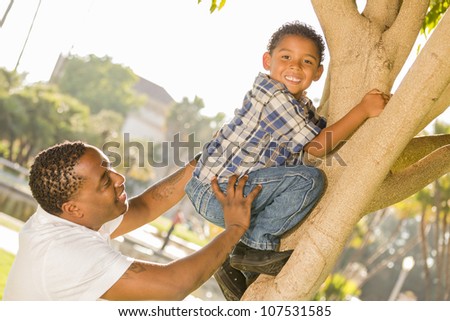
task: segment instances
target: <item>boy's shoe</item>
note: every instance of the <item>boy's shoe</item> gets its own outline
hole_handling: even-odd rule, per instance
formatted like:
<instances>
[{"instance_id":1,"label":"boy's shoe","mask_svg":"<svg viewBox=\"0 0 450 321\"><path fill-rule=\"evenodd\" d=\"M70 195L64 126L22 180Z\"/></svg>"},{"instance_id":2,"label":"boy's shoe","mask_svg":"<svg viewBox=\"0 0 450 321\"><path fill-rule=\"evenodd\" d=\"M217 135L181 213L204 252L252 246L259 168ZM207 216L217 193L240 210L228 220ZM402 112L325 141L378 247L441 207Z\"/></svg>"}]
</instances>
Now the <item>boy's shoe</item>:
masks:
<instances>
[{"instance_id":1,"label":"boy's shoe","mask_svg":"<svg viewBox=\"0 0 450 321\"><path fill-rule=\"evenodd\" d=\"M246 272L242 274L244 274L246 278L246 282L247 288L253 283L254 283L259 276L260 275L259 273L251 272Z\"/></svg>"},{"instance_id":2,"label":"boy's shoe","mask_svg":"<svg viewBox=\"0 0 450 321\"><path fill-rule=\"evenodd\" d=\"M280 252L271 250L259 250L250 247L241 242L239 242L233 251L230 256L230 264L232 267L241 271L255 272L274 276L279 273L291 255L294 250L289 250Z\"/></svg>"},{"instance_id":3,"label":"boy's shoe","mask_svg":"<svg viewBox=\"0 0 450 321\"><path fill-rule=\"evenodd\" d=\"M242 273L242 272L236 269L231 266L229 258L227 258L223 265L213 274L223 294L227 301L239 301L243 295L247 288L247 282L246 278Z\"/></svg>"}]
</instances>

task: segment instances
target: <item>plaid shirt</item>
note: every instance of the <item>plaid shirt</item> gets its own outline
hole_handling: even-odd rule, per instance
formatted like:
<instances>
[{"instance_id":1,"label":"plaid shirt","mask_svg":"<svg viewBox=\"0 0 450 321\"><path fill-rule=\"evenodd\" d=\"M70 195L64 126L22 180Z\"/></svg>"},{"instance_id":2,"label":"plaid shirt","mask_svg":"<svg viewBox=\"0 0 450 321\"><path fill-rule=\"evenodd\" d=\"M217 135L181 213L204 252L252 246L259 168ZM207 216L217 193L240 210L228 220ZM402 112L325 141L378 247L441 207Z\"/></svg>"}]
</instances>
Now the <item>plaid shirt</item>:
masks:
<instances>
[{"instance_id":1,"label":"plaid shirt","mask_svg":"<svg viewBox=\"0 0 450 321\"><path fill-rule=\"evenodd\" d=\"M318 115L311 101L306 97L302 97L300 101L294 98L283 84L271 79L267 75L260 73L255 80L253 87L245 96L242 108L236 110L234 118L228 123L223 126L213 139L203 147L202 155L194 172L194 176L205 182L211 180L216 174L221 182L234 174L241 176L258 169L283 165L297 165L302 164L304 146L320 133L326 125L326 121Z\"/></svg>"}]
</instances>

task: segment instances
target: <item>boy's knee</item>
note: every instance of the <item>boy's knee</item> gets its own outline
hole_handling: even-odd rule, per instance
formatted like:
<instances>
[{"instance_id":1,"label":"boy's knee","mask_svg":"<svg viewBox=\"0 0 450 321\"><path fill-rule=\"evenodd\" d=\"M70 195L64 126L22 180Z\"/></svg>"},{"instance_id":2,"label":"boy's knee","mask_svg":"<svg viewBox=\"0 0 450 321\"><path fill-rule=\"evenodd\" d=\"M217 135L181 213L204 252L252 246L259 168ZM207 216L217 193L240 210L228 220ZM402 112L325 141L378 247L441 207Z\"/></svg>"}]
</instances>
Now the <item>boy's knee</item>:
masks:
<instances>
[{"instance_id":1,"label":"boy's knee","mask_svg":"<svg viewBox=\"0 0 450 321\"><path fill-rule=\"evenodd\" d=\"M323 171L319 169L315 168L311 168L311 179L313 180L314 184L314 188L320 192L321 195L326 186L326 177Z\"/></svg>"},{"instance_id":2,"label":"boy's knee","mask_svg":"<svg viewBox=\"0 0 450 321\"><path fill-rule=\"evenodd\" d=\"M323 171L319 169L314 167L310 167L310 174L312 179L322 185L325 183L325 175Z\"/></svg>"}]
</instances>

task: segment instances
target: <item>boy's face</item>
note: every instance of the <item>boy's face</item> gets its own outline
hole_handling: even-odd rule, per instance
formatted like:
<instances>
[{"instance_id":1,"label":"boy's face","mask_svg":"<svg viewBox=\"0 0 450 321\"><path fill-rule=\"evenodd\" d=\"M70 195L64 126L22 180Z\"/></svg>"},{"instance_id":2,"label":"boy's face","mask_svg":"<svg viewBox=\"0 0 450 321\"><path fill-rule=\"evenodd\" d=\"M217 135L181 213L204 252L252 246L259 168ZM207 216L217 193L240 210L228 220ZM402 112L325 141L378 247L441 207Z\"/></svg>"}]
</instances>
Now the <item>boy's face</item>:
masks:
<instances>
[{"instance_id":1,"label":"boy's face","mask_svg":"<svg viewBox=\"0 0 450 321\"><path fill-rule=\"evenodd\" d=\"M263 56L263 67L270 72L270 77L284 84L293 95L298 99L302 96L303 92L311 85L312 81L317 81L321 76L323 71L323 67L320 63L320 58L317 52L317 48L314 42L309 39L295 35L286 35L281 40L272 53L266 52Z\"/></svg>"}]
</instances>

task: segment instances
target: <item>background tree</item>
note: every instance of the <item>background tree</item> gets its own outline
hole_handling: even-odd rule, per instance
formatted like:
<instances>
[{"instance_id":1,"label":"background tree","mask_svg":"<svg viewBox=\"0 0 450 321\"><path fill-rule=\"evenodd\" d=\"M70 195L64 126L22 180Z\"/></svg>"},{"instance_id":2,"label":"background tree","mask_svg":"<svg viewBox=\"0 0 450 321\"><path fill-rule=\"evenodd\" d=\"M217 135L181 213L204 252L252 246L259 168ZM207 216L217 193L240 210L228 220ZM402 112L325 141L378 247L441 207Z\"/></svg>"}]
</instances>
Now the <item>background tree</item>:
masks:
<instances>
[{"instance_id":1,"label":"background tree","mask_svg":"<svg viewBox=\"0 0 450 321\"><path fill-rule=\"evenodd\" d=\"M112 110L124 116L131 110L143 105L144 100L144 96L138 94L133 88L139 79L130 68L112 62L112 58L107 56L103 57L98 57L92 54L84 57L73 55L66 57L60 70L53 76L51 81L59 86L61 92L71 95L90 107L92 114L96 114L103 110Z\"/></svg>"},{"instance_id":2,"label":"background tree","mask_svg":"<svg viewBox=\"0 0 450 321\"><path fill-rule=\"evenodd\" d=\"M97 113L98 114L91 115L88 126L88 133L87 141L96 146L102 146L106 142L112 140L117 140L121 131L124 120L124 117L119 113L112 110L105 109Z\"/></svg>"},{"instance_id":3,"label":"background tree","mask_svg":"<svg viewBox=\"0 0 450 321\"><path fill-rule=\"evenodd\" d=\"M421 33L425 35L429 35L431 31L435 28L438 23L443 16L450 5L450 0L431 0L430 2L428 11L426 15L421 29Z\"/></svg>"},{"instance_id":4,"label":"background tree","mask_svg":"<svg viewBox=\"0 0 450 321\"><path fill-rule=\"evenodd\" d=\"M218 113L212 117L204 115L201 112L204 107L204 103L202 99L196 96L193 101L189 101L188 97L184 97L181 102L174 105L169 112L167 123L169 139L178 133L185 139L190 135L194 134L196 141L200 142L201 146L212 138L212 134L220 128L225 118L225 113Z\"/></svg>"},{"instance_id":5,"label":"background tree","mask_svg":"<svg viewBox=\"0 0 450 321\"><path fill-rule=\"evenodd\" d=\"M293 255L277 277L261 276L244 295L244 299L269 300L295 300L312 298L332 270L357 222L368 213L405 199L449 171L450 135L415 137L418 133L450 105L450 62L447 57L450 50L450 15L443 16L404 78L381 116L367 121L337 152L342 162L334 162L336 154L328 155L321 165L328 178L328 188L319 204L303 223L283 240L282 248L295 248ZM340 118L370 89L377 88L385 92L391 92L392 87L413 47L422 26L430 4L429 0L368 0L363 9L359 10L355 0L332 2L320 0L311 1L321 24L331 56L325 88L321 102L320 110L327 118L330 125ZM296 271L301 271L301 278Z\"/></svg>"},{"instance_id":6,"label":"background tree","mask_svg":"<svg viewBox=\"0 0 450 321\"><path fill-rule=\"evenodd\" d=\"M22 165L26 165L30 158L41 149L65 140L84 140L101 147L108 140L116 139L123 125L124 117L130 110L138 108L145 102L143 95L139 95L133 88L139 78L129 68L113 63L110 57L99 58L94 55L84 57L70 56L64 59L58 71L53 75L51 84L38 83L24 86L25 74L21 75L14 71L0 70L0 111L2 115L0 122L0 151L1 155ZM136 173L140 177L149 176Z\"/></svg>"},{"instance_id":7,"label":"background tree","mask_svg":"<svg viewBox=\"0 0 450 321\"><path fill-rule=\"evenodd\" d=\"M84 139L88 134L89 108L72 97L60 93L55 87L42 83L38 83L27 86L22 86L23 77L17 77L17 73L2 70L3 79L16 79L9 84L15 83L8 89L4 87L0 90L0 111L2 115L0 129L1 154L8 159L23 166L27 166L29 161L36 153L50 145L66 140ZM5 85L5 81L0 84Z\"/></svg>"}]
</instances>

